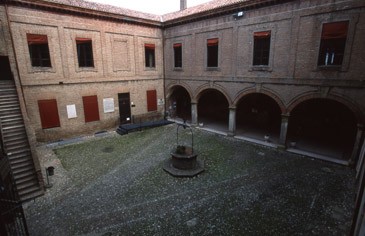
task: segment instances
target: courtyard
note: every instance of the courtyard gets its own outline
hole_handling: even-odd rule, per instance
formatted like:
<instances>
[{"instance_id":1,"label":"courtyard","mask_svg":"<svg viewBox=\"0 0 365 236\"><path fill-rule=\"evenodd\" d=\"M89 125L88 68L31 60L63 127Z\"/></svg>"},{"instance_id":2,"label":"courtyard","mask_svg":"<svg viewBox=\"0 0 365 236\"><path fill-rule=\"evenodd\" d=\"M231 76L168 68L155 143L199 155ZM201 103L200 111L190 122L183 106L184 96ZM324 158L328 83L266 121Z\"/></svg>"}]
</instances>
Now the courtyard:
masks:
<instances>
[{"instance_id":1,"label":"courtyard","mask_svg":"<svg viewBox=\"0 0 365 236\"><path fill-rule=\"evenodd\" d=\"M176 125L172 125L136 132L122 136L112 132L96 137L90 137L78 142L63 145L55 144L42 145L38 147L42 167L55 166L55 175L49 178L54 187L47 189L44 196L24 204L28 227L31 235L347 235L350 229L355 195L355 171L351 168L317 160L249 143L194 128L194 147L205 164L205 171L194 178L174 178L161 168L170 156L170 152L176 147ZM189 145L191 141L190 132L182 130L179 137L184 144Z\"/></svg>"}]
</instances>

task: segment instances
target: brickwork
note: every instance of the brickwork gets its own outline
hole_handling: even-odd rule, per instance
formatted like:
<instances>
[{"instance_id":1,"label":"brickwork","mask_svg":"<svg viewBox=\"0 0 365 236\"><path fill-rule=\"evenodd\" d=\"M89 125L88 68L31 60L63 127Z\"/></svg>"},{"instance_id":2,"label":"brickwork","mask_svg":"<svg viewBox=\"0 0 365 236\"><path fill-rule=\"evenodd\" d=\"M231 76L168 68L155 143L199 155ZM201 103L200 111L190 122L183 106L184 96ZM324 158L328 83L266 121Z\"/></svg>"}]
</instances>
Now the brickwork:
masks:
<instances>
[{"instance_id":1,"label":"brickwork","mask_svg":"<svg viewBox=\"0 0 365 236\"><path fill-rule=\"evenodd\" d=\"M364 46L360 41L365 38L364 25L365 17L364 2L358 1L333 2L329 1L294 1L290 3L269 6L245 11L242 18L235 19L231 14L172 27L164 31L165 40L166 94L171 94L170 90L175 85L182 85L191 95L192 101L198 101L201 92L209 88L217 89L225 95L231 107L235 107L242 97L254 91L268 95L277 101L282 110L283 114L290 113L293 104L297 104L308 96L334 99L347 105L357 115L359 124L364 122L365 106L365 86L364 82L365 76L361 71L365 64L364 57L360 52L364 52ZM339 68L334 69L317 67L317 61L322 27L322 23L349 20L348 35L343 63ZM268 66L252 66L253 50L253 32L270 31L271 35L270 57ZM214 71L206 67L206 40L211 37L219 37L219 65ZM179 71L173 68L173 43L182 43L183 51L183 67Z\"/></svg>"},{"instance_id":2,"label":"brickwork","mask_svg":"<svg viewBox=\"0 0 365 236\"><path fill-rule=\"evenodd\" d=\"M88 134L103 130L117 127L119 120L118 93L130 93L131 100L135 105L131 111L133 116L152 116L147 112L146 95L146 90L157 90L157 99L163 99L162 33L161 29L134 25L95 20L95 19L52 13L20 7L9 7L9 15L22 86L30 124L35 130L37 140L42 141L56 140L82 134ZM52 67L48 68L40 67L32 67L31 63L26 33L47 35ZM37 100L52 99L57 99L61 126L57 128L42 129L40 119ZM77 57L76 38L87 38L92 40L92 49L94 61L94 67L79 67ZM85 123L82 102L82 96L88 96L97 94L100 117L100 121ZM155 52L156 68L145 68L144 55L144 43L154 44L156 48ZM115 112L103 113L103 98L114 98ZM66 106L75 104L77 117L69 120ZM165 107L160 104L156 112L161 118Z\"/></svg>"}]
</instances>

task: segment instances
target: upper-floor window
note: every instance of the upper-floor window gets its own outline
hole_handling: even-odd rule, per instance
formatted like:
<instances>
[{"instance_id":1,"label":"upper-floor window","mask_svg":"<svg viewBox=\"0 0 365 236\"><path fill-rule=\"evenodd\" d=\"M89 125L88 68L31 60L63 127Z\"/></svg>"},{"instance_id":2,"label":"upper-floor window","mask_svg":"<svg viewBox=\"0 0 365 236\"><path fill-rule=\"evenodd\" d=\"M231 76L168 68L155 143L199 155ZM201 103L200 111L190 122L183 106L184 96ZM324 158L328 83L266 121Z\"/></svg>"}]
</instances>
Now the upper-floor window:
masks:
<instances>
[{"instance_id":1,"label":"upper-floor window","mask_svg":"<svg viewBox=\"0 0 365 236\"><path fill-rule=\"evenodd\" d=\"M93 55L92 46L92 40L88 38L76 38L76 42L77 50L78 61L79 67L94 67Z\"/></svg>"},{"instance_id":2,"label":"upper-floor window","mask_svg":"<svg viewBox=\"0 0 365 236\"><path fill-rule=\"evenodd\" d=\"M145 44L145 67L150 68L154 68L155 66L155 45L153 44Z\"/></svg>"},{"instance_id":3,"label":"upper-floor window","mask_svg":"<svg viewBox=\"0 0 365 236\"><path fill-rule=\"evenodd\" d=\"M264 31L260 32L255 32L254 35L254 42L253 61L253 65L265 65L265 66L269 65L270 47L271 35L271 31Z\"/></svg>"},{"instance_id":4,"label":"upper-floor window","mask_svg":"<svg viewBox=\"0 0 365 236\"><path fill-rule=\"evenodd\" d=\"M177 43L173 45L174 51L174 67L177 68L182 68L182 45L181 43Z\"/></svg>"},{"instance_id":5,"label":"upper-floor window","mask_svg":"<svg viewBox=\"0 0 365 236\"><path fill-rule=\"evenodd\" d=\"M327 23L323 24L322 29L321 39L319 52L318 63L319 66L338 65L342 65L344 54L346 41L347 37L348 27L348 21L337 22Z\"/></svg>"},{"instance_id":6,"label":"upper-floor window","mask_svg":"<svg viewBox=\"0 0 365 236\"><path fill-rule=\"evenodd\" d=\"M218 67L218 46L219 40L218 38L214 38L212 39L208 39L207 42L207 67Z\"/></svg>"},{"instance_id":7,"label":"upper-floor window","mask_svg":"<svg viewBox=\"0 0 365 236\"><path fill-rule=\"evenodd\" d=\"M48 40L47 35L29 34L27 34L27 39L28 45L31 61L32 66L35 67L51 67L51 62L48 44Z\"/></svg>"}]
</instances>

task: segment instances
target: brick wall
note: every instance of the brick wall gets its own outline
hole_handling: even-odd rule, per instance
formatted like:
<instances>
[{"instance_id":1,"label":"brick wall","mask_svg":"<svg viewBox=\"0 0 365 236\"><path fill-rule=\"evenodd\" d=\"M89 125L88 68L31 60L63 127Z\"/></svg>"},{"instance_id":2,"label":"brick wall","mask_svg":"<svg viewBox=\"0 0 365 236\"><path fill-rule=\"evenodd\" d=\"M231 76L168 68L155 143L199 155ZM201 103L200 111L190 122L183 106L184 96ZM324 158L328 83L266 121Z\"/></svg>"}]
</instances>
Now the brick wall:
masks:
<instances>
[{"instance_id":1,"label":"brick wall","mask_svg":"<svg viewBox=\"0 0 365 236\"><path fill-rule=\"evenodd\" d=\"M12 6L8 8L14 44L27 112L31 125L34 129L38 141L56 140L81 134L93 133L105 129L116 128L119 123L119 116L118 93L129 92L131 100L136 105L132 109L132 115L147 115L146 90L156 90L158 99L164 99L163 88L162 35L162 29L136 25L117 23L95 19L47 12ZM48 68L42 68L32 67L31 63L26 33L47 35L52 67ZM61 127L42 130L39 113L37 100L56 99L58 105ZM87 38L92 40L92 49L94 61L94 67L82 68L78 66L76 43L76 38ZM82 96L88 96L97 94L99 107L100 121L85 123L82 100ZM145 68L144 43L155 44L156 68ZM114 98L115 112L103 113L103 98ZM77 118L68 119L66 105L76 105ZM164 106L160 104L156 113L162 117Z\"/></svg>"}]
</instances>

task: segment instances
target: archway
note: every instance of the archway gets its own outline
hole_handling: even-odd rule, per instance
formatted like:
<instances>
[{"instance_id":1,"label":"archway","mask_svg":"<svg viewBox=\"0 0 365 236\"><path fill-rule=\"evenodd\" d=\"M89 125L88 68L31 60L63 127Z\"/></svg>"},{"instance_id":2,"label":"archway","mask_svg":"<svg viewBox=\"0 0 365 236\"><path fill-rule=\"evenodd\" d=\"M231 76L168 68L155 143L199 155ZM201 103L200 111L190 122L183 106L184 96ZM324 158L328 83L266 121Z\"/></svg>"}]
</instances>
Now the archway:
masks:
<instances>
[{"instance_id":1,"label":"archway","mask_svg":"<svg viewBox=\"0 0 365 236\"><path fill-rule=\"evenodd\" d=\"M190 96L188 92L184 87L180 86L175 86L170 90L172 90L171 94L168 99L169 103L169 107L168 107L170 115L173 118L180 118L184 120L191 120L191 100Z\"/></svg>"},{"instance_id":2,"label":"archway","mask_svg":"<svg viewBox=\"0 0 365 236\"><path fill-rule=\"evenodd\" d=\"M222 131L227 132L229 113L229 105L227 99L224 94L217 90L213 89L207 89L203 91L199 97L198 104L198 122L200 126L208 127L213 129Z\"/></svg>"},{"instance_id":3,"label":"archway","mask_svg":"<svg viewBox=\"0 0 365 236\"><path fill-rule=\"evenodd\" d=\"M279 142L281 121L281 111L280 107L273 98L267 95L260 93L253 93L245 96L240 99L237 104L236 109L236 135L240 135L256 139L262 140L266 139L264 137L268 135L270 141L278 143Z\"/></svg>"},{"instance_id":4,"label":"archway","mask_svg":"<svg viewBox=\"0 0 365 236\"><path fill-rule=\"evenodd\" d=\"M356 118L351 110L343 104L337 101L323 98L313 98L299 103L292 111L290 115L287 140L293 144L298 149L338 159L347 160L351 157L351 153L353 148L357 130L357 123Z\"/></svg>"}]
</instances>

